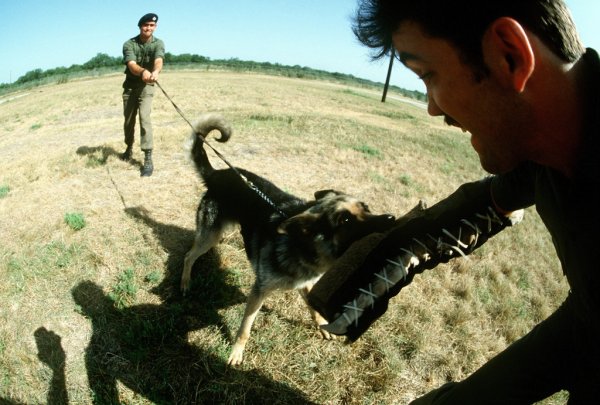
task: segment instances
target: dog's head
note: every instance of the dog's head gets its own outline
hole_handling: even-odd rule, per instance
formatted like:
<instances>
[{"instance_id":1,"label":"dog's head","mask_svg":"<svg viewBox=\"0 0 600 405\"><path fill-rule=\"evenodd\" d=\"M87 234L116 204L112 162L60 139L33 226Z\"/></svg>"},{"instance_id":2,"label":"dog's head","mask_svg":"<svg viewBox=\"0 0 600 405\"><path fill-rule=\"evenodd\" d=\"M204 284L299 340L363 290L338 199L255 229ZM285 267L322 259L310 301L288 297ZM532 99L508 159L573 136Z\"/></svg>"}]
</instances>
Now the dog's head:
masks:
<instances>
[{"instance_id":1,"label":"dog's head","mask_svg":"<svg viewBox=\"0 0 600 405\"><path fill-rule=\"evenodd\" d=\"M312 243L319 254L333 259L339 257L352 243L373 232L384 232L394 225L395 217L389 214L379 215L372 214L366 204L356 198L334 190L322 190L315 193L315 200L311 206L304 211L282 222L278 228L278 233L287 234L300 240Z\"/></svg>"}]
</instances>

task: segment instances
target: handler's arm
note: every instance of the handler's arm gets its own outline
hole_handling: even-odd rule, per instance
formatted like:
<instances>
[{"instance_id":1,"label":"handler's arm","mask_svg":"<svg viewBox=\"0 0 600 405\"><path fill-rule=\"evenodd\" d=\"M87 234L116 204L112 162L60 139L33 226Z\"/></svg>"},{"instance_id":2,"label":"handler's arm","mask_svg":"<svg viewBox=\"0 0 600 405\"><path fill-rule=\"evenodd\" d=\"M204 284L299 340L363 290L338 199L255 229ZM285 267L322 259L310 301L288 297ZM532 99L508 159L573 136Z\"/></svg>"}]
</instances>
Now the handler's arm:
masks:
<instances>
[{"instance_id":1,"label":"handler's arm","mask_svg":"<svg viewBox=\"0 0 600 405\"><path fill-rule=\"evenodd\" d=\"M127 62L127 66L129 70L134 76L138 76L143 78L142 74L147 70L142 67L143 66L139 66L135 60L131 60Z\"/></svg>"},{"instance_id":2,"label":"handler's arm","mask_svg":"<svg viewBox=\"0 0 600 405\"><path fill-rule=\"evenodd\" d=\"M162 69L163 65L163 58L156 58L154 61L154 68L152 72L151 73L150 80L151 82L155 82L158 80L158 76Z\"/></svg>"}]
</instances>

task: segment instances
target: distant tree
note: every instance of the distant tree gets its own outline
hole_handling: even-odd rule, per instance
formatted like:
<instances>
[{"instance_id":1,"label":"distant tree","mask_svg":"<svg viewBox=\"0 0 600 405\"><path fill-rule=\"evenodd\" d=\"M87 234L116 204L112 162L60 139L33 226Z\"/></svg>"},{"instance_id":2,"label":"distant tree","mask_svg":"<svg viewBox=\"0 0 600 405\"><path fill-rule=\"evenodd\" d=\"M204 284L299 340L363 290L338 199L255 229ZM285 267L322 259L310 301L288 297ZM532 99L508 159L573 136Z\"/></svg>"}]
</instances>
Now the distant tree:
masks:
<instances>
[{"instance_id":1,"label":"distant tree","mask_svg":"<svg viewBox=\"0 0 600 405\"><path fill-rule=\"evenodd\" d=\"M95 69L105 67L110 67L117 66L122 64L122 59L117 57L112 57L106 54L102 53L98 53L98 54L88 61L83 64L83 68L87 70L91 69Z\"/></svg>"},{"instance_id":2,"label":"distant tree","mask_svg":"<svg viewBox=\"0 0 600 405\"><path fill-rule=\"evenodd\" d=\"M291 77L318 79L331 79L343 82L350 82L367 86L378 85L372 81L337 72L329 72L298 65L292 66L283 65L278 63L265 62L245 61L235 58L213 60L201 55L186 53L177 55L167 52L165 56L166 65L181 65L202 64L217 67L224 67L236 71L263 71L267 73ZM59 84L69 81L69 75L78 74L85 75L88 71L101 70L110 70L123 65L122 57L112 57L103 53L99 53L82 65L74 64L67 68L61 67L47 70L35 69L18 78L15 83L6 85L0 84L0 91L27 83L34 82L40 83L45 79L57 79ZM390 86L401 94L418 100L427 101L427 96L419 91L412 91L400 88L396 86Z\"/></svg>"},{"instance_id":3,"label":"distant tree","mask_svg":"<svg viewBox=\"0 0 600 405\"><path fill-rule=\"evenodd\" d=\"M39 80L43 78L45 74L43 70L38 68L38 69L33 70L28 72L24 75L18 78L16 82L16 83L20 84L32 81Z\"/></svg>"}]
</instances>

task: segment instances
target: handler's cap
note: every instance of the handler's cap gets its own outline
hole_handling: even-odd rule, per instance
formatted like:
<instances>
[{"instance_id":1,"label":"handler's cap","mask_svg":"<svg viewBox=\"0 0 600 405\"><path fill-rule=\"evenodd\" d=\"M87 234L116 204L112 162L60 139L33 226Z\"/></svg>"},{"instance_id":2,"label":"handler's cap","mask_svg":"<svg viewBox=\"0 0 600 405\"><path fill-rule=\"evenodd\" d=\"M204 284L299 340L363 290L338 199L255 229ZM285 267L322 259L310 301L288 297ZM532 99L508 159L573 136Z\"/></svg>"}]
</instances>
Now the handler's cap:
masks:
<instances>
[{"instance_id":1,"label":"handler's cap","mask_svg":"<svg viewBox=\"0 0 600 405\"><path fill-rule=\"evenodd\" d=\"M148 13L141 17L138 23L138 27L140 27L144 24L148 22L153 22L157 23L158 21L158 15L153 13Z\"/></svg>"}]
</instances>

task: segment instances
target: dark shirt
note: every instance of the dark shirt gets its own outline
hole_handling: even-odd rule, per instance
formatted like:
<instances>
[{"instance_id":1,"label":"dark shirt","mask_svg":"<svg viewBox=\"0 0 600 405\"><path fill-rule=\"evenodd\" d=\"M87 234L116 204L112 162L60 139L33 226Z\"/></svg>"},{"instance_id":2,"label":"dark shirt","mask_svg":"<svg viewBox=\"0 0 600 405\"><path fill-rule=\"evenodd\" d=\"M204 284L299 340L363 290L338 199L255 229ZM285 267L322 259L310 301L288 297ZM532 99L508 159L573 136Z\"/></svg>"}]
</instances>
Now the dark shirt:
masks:
<instances>
[{"instance_id":1,"label":"dark shirt","mask_svg":"<svg viewBox=\"0 0 600 405\"><path fill-rule=\"evenodd\" d=\"M164 58L165 54L165 49L163 41L153 36L147 43L142 43L139 35L126 41L123 45L123 61L126 66L129 61L134 61L140 66L150 71L154 71L154 61L158 58ZM145 84L140 77L132 74L127 66L125 68L126 79L122 87L127 88L138 88L144 86Z\"/></svg>"},{"instance_id":2,"label":"dark shirt","mask_svg":"<svg viewBox=\"0 0 600 405\"><path fill-rule=\"evenodd\" d=\"M586 100L583 146L580 151L574 176L568 179L553 169L532 163L526 163L508 174L495 176L492 181L492 194L498 206L509 211L529 206L535 204L537 211L550 233L564 272L571 288L570 294L576 309L585 324L592 326L596 333L600 331L600 202L598 196L600 189L600 153L598 140L600 127L600 63L597 52L589 48L583 58L586 78L585 86Z\"/></svg>"}]
</instances>

